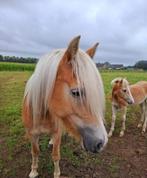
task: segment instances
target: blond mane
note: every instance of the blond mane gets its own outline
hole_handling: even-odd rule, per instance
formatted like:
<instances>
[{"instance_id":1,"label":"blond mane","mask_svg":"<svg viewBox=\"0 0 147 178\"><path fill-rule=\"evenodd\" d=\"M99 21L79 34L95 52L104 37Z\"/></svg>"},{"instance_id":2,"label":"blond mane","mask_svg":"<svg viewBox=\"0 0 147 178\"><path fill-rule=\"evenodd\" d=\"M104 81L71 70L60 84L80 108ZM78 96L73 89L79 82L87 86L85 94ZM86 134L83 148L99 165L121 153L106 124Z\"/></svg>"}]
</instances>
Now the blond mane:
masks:
<instances>
[{"instance_id":1,"label":"blond mane","mask_svg":"<svg viewBox=\"0 0 147 178\"><path fill-rule=\"evenodd\" d=\"M42 113L46 113L49 109L48 103L52 95L58 69L59 64L66 50L67 49L58 49L60 50L55 50L51 52L51 53L44 56L39 60L36 66L36 68L33 74L27 83L25 91L24 98L27 98L27 102L31 105L34 122L36 118L40 118L41 120ZM77 54L75 59L71 61L73 71L76 77L78 82L79 88L81 87L85 90L86 96L86 102L93 116L94 116L99 120L103 119L104 117L104 109L105 101L103 85L100 74L99 73L94 63L91 59L84 51L80 50L78 50Z\"/></svg>"},{"instance_id":2,"label":"blond mane","mask_svg":"<svg viewBox=\"0 0 147 178\"><path fill-rule=\"evenodd\" d=\"M129 82L125 79L127 78L118 77L116 78L111 81L111 85L113 86L117 83L115 82L119 82L123 81L122 85L124 86L128 86L129 84Z\"/></svg>"}]
</instances>

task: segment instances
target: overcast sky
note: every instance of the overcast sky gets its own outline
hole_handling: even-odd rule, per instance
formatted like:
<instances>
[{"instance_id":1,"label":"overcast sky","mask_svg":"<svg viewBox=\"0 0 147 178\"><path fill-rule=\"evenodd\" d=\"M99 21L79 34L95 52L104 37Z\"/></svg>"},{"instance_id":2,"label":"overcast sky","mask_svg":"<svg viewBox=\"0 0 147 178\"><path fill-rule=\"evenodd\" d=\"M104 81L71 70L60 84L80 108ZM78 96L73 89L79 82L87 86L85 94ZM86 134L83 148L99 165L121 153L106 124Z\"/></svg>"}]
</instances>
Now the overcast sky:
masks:
<instances>
[{"instance_id":1,"label":"overcast sky","mask_svg":"<svg viewBox=\"0 0 147 178\"><path fill-rule=\"evenodd\" d=\"M95 57L95 62L103 62L107 61L113 63L122 63L126 65L134 64L138 60L142 59L147 60L147 0L68 0L0 0L0 53L5 55L30 56L39 57L45 53L48 53L51 49L58 48L65 48L71 39L75 36L81 34L80 48L85 50L97 42L101 43L100 44Z\"/></svg>"}]
</instances>

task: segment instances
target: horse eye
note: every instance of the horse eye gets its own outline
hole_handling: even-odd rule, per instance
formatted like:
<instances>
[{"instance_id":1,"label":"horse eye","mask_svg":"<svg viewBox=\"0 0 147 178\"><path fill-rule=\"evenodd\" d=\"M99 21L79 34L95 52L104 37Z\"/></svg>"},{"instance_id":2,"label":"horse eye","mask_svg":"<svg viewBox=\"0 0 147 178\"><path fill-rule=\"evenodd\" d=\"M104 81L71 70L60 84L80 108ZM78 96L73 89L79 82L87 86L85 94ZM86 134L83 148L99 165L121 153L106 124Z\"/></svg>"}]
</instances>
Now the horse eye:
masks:
<instances>
[{"instance_id":1,"label":"horse eye","mask_svg":"<svg viewBox=\"0 0 147 178\"><path fill-rule=\"evenodd\" d=\"M80 93L78 89L71 89L71 93L73 97L79 97L80 95Z\"/></svg>"},{"instance_id":2,"label":"horse eye","mask_svg":"<svg viewBox=\"0 0 147 178\"><path fill-rule=\"evenodd\" d=\"M122 91L126 93L127 90L126 89L122 89L124 90Z\"/></svg>"}]
</instances>

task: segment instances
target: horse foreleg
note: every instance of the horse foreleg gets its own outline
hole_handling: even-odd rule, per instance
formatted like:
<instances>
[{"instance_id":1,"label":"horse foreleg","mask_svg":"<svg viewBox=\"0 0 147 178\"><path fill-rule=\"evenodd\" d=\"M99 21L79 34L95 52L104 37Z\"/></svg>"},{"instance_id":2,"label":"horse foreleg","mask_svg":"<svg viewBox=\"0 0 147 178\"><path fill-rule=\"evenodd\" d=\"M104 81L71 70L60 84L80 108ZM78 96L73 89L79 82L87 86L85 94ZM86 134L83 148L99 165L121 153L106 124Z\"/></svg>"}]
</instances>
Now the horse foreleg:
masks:
<instances>
[{"instance_id":1,"label":"horse foreleg","mask_svg":"<svg viewBox=\"0 0 147 178\"><path fill-rule=\"evenodd\" d=\"M37 135L31 137L31 148L32 158L32 162L31 171L29 175L30 178L36 178L38 175L37 169L38 167L38 161L39 151L40 153L39 148L39 143L38 145L39 140L39 136L35 136Z\"/></svg>"},{"instance_id":2,"label":"horse foreleg","mask_svg":"<svg viewBox=\"0 0 147 178\"><path fill-rule=\"evenodd\" d=\"M60 151L61 137L62 134L60 128L53 136L52 140L53 144L52 154L52 158L54 163L54 178L59 178L60 176L60 168L59 164L60 158Z\"/></svg>"},{"instance_id":3,"label":"horse foreleg","mask_svg":"<svg viewBox=\"0 0 147 178\"><path fill-rule=\"evenodd\" d=\"M138 128L142 127L145 117L145 102L141 104L140 103L141 109L141 119L138 125L137 126Z\"/></svg>"},{"instance_id":4,"label":"horse foreleg","mask_svg":"<svg viewBox=\"0 0 147 178\"><path fill-rule=\"evenodd\" d=\"M55 160L57 161L54 161L54 178L59 178L60 176L60 171L59 160Z\"/></svg>"},{"instance_id":5,"label":"horse foreleg","mask_svg":"<svg viewBox=\"0 0 147 178\"><path fill-rule=\"evenodd\" d=\"M146 130L147 122L147 99L145 102L144 116L144 121L142 131L143 134Z\"/></svg>"},{"instance_id":6,"label":"horse foreleg","mask_svg":"<svg viewBox=\"0 0 147 178\"><path fill-rule=\"evenodd\" d=\"M126 128L125 124L126 120L126 113L127 109L126 106L123 110L122 121L122 126L120 134L120 137L124 136L124 132Z\"/></svg>"},{"instance_id":7,"label":"horse foreleg","mask_svg":"<svg viewBox=\"0 0 147 178\"><path fill-rule=\"evenodd\" d=\"M117 112L115 107L113 105L112 107L112 119L111 126L110 130L108 134L108 137L111 137L113 133L115 125L116 117L116 112Z\"/></svg>"}]
</instances>

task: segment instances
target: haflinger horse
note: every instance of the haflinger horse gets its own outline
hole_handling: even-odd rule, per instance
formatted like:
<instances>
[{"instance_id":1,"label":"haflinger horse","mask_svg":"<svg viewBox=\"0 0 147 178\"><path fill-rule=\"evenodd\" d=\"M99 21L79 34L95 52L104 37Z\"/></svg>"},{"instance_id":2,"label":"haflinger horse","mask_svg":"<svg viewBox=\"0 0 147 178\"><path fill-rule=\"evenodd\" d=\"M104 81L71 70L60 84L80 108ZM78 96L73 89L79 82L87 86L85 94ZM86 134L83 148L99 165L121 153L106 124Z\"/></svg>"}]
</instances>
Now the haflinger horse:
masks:
<instances>
[{"instance_id":1,"label":"haflinger horse","mask_svg":"<svg viewBox=\"0 0 147 178\"><path fill-rule=\"evenodd\" d=\"M126 118L127 106L130 105L140 105L141 107L141 119L138 125L138 127L142 127L142 132L143 134L146 130L147 122L147 81L140 81L134 84L130 85L129 86L129 82L124 78L115 78L111 83L113 88L112 89L112 119L111 128L109 132L108 136L111 137L113 133L115 125L116 115L117 111L122 110L123 114L122 121L122 126L120 134L120 138L121 137L124 135Z\"/></svg>"},{"instance_id":2,"label":"haflinger horse","mask_svg":"<svg viewBox=\"0 0 147 178\"><path fill-rule=\"evenodd\" d=\"M63 128L71 135L78 140L85 149L86 150L95 153L100 152L105 146L108 140L107 133L104 124L104 92L101 77L94 63L91 59L96 51L97 44L85 52L79 49L79 45L80 35L71 41L66 49L58 49L53 51L49 54L42 57L39 61L33 74L27 83L24 95L23 108L22 116L24 125L26 129L26 133L31 141L32 152L32 162L31 171L29 175L30 178L35 178L38 174L37 170L38 166L39 144L39 138L41 134L46 133L51 134L53 140L52 157L54 164L54 178L60 178L60 172L59 162L60 158L60 147Z\"/></svg>"}]
</instances>

